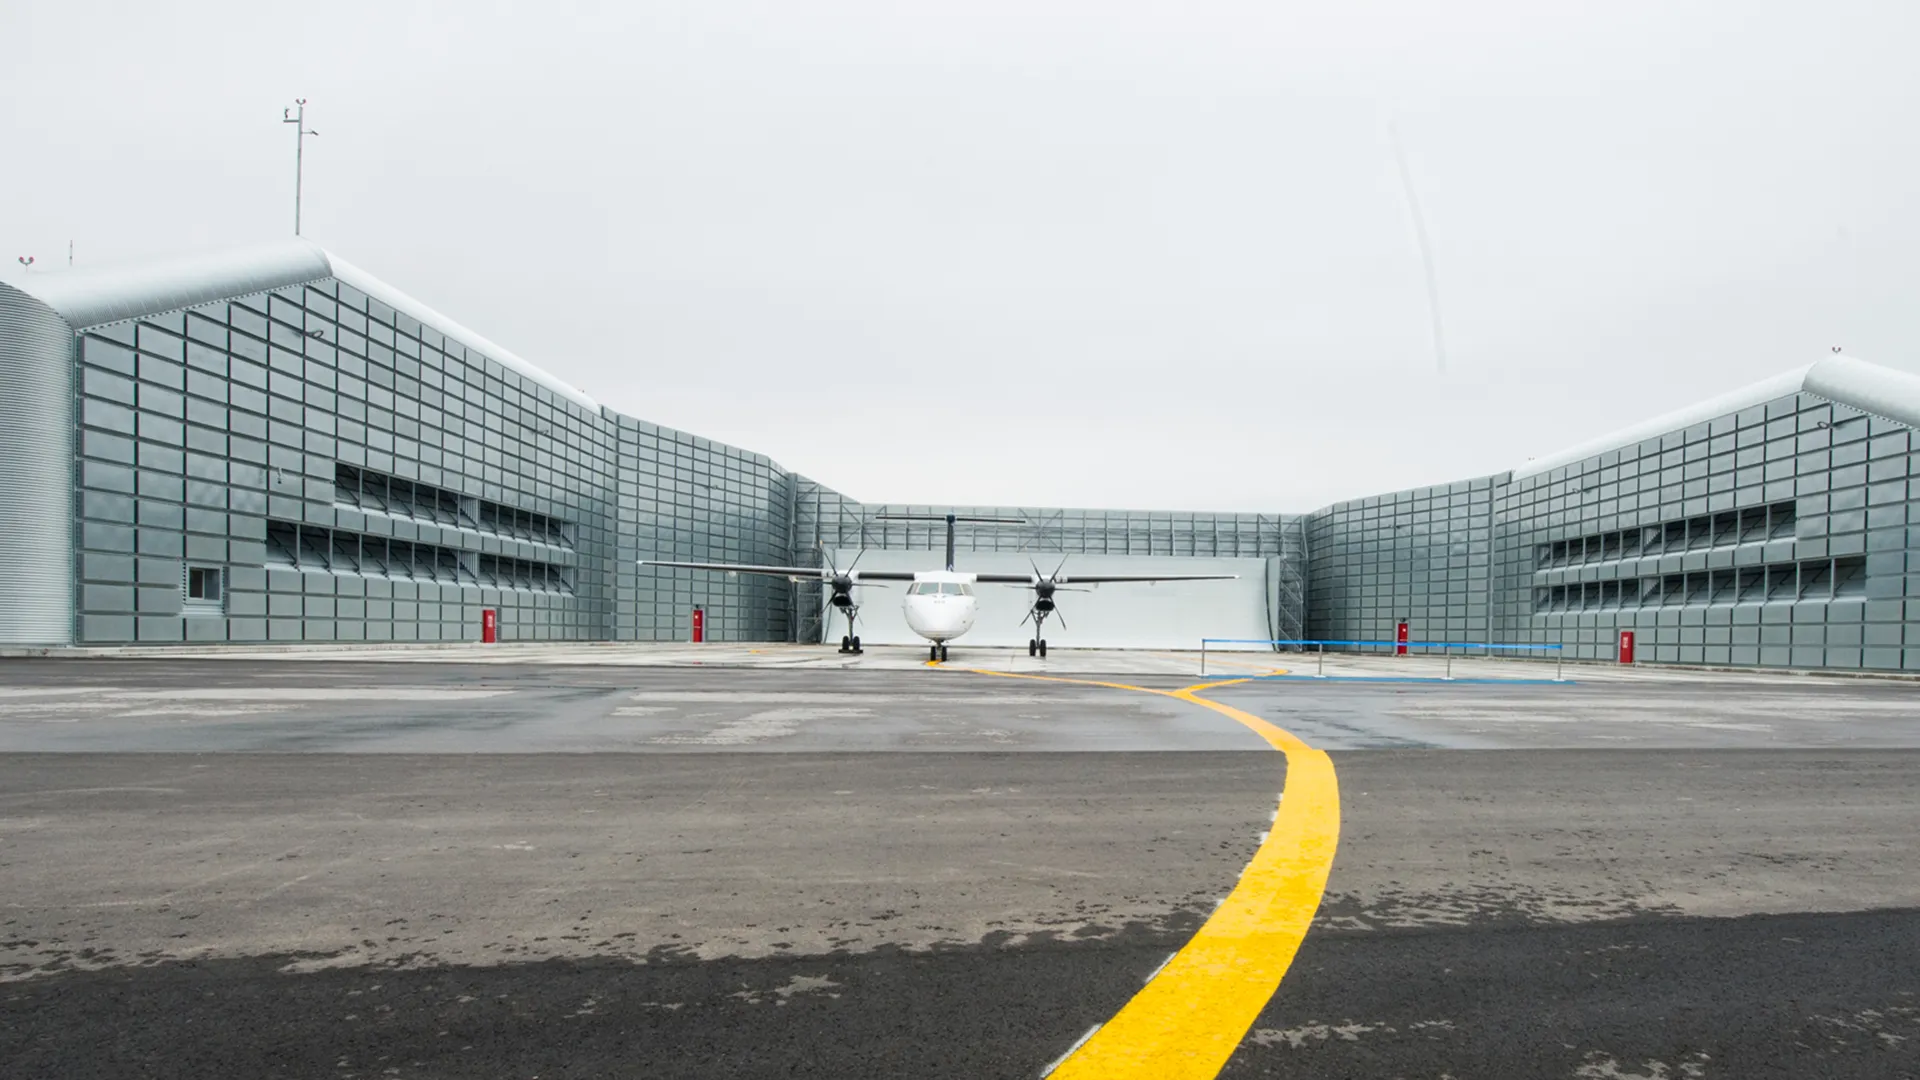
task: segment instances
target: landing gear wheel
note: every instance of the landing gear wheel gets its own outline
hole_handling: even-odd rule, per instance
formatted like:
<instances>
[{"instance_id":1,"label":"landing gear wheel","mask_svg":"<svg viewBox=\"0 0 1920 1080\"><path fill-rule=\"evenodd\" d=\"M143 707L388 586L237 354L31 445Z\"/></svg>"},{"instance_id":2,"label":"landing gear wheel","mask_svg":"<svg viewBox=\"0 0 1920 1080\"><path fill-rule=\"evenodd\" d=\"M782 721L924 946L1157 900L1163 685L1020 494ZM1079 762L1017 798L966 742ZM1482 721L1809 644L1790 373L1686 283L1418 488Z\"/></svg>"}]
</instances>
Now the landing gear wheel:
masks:
<instances>
[{"instance_id":1,"label":"landing gear wheel","mask_svg":"<svg viewBox=\"0 0 1920 1080\"><path fill-rule=\"evenodd\" d=\"M851 652L860 655L863 651L860 639L857 635L851 638Z\"/></svg>"},{"instance_id":2,"label":"landing gear wheel","mask_svg":"<svg viewBox=\"0 0 1920 1080\"><path fill-rule=\"evenodd\" d=\"M942 663L948 660L948 647L944 644L937 646L938 658Z\"/></svg>"},{"instance_id":3,"label":"landing gear wheel","mask_svg":"<svg viewBox=\"0 0 1920 1080\"><path fill-rule=\"evenodd\" d=\"M1038 652L1038 643L1036 639L1029 639L1029 656L1032 657L1037 656Z\"/></svg>"},{"instance_id":4,"label":"landing gear wheel","mask_svg":"<svg viewBox=\"0 0 1920 1080\"><path fill-rule=\"evenodd\" d=\"M940 650L938 644L930 646L929 662L939 661L940 657Z\"/></svg>"},{"instance_id":5,"label":"landing gear wheel","mask_svg":"<svg viewBox=\"0 0 1920 1080\"><path fill-rule=\"evenodd\" d=\"M1043 639L1038 640L1038 656L1043 659L1047 656L1047 642Z\"/></svg>"},{"instance_id":6,"label":"landing gear wheel","mask_svg":"<svg viewBox=\"0 0 1920 1080\"><path fill-rule=\"evenodd\" d=\"M846 653L852 651L851 640L848 636L843 636L840 645L839 652Z\"/></svg>"}]
</instances>

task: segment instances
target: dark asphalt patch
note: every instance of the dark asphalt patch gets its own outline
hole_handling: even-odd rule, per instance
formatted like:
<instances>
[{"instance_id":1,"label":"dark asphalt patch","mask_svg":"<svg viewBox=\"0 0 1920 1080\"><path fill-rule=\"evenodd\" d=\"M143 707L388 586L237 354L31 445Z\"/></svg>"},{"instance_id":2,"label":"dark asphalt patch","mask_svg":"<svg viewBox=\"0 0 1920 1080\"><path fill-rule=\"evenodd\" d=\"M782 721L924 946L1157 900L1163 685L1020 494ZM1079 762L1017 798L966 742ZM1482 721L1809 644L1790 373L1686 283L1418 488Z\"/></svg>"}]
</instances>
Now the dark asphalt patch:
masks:
<instances>
[{"instance_id":1,"label":"dark asphalt patch","mask_svg":"<svg viewBox=\"0 0 1920 1080\"><path fill-rule=\"evenodd\" d=\"M74 972L0 985L0 1060L8 1077L294 1078L836 1077L1033 1077L1092 1025L1110 1017L1203 919L1189 911L1157 927L1129 926L1097 940L1042 939L915 952L890 949L844 956L702 961L658 950L645 965L593 959L490 967L338 968L293 975L281 970L301 957L283 955Z\"/></svg>"},{"instance_id":2,"label":"dark asphalt patch","mask_svg":"<svg viewBox=\"0 0 1920 1080\"><path fill-rule=\"evenodd\" d=\"M1033 1077L1091 1025L1109 1018L1200 920L1189 912L1165 927L1132 926L1100 940L1059 939L821 957L702 961L661 951L644 964L591 960L483 967L343 968L287 975L295 955L173 963L40 977L0 987L0 1055L10 1077L120 1077ZM1920 1076L1920 911L1640 920L1602 924L1314 934L1223 1077L1671 1080L1768 1077L1879 1080Z\"/></svg>"},{"instance_id":3,"label":"dark asphalt patch","mask_svg":"<svg viewBox=\"0 0 1920 1080\"><path fill-rule=\"evenodd\" d=\"M1222 1077L1390 1078L1669 1080L1776 1077L1875 1080L1920 1077L1920 910L1896 910L1846 914L1795 914L1724 919L1662 918L1567 926L1520 925L1404 931L1310 933L1284 983Z\"/></svg>"}]
</instances>

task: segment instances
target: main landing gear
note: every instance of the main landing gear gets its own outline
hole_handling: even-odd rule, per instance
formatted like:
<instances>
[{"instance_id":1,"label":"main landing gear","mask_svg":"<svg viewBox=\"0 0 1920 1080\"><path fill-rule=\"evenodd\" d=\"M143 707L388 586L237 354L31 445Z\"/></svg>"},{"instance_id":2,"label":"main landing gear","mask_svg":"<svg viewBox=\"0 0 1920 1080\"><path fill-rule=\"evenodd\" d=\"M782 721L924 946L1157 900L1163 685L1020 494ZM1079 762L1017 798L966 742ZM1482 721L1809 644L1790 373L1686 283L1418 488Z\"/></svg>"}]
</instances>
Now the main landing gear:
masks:
<instances>
[{"instance_id":1,"label":"main landing gear","mask_svg":"<svg viewBox=\"0 0 1920 1080\"><path fill-rule=\"evenodd\" d=\"M1043 658L1047 655L1047 642L1043 639L1038 638L1029 640L1029 656Z\"/></svg>"},{"instance_id":2,"label":"main landing gear","mask_svg":"<svg viewBox=\"0 0 1920 1080\"><path fill-rule=\"evenodd\" d=\"M936 643L930 647L929 662L945 662L948 658L948 648L946 644L942 643Z\"/></svg>"},{"instance_id":3,"label":"main landing gear","mask_svg":"<svg viewBox=\"0 0 1920 1080\"><path fill-rule=\"evenodd\" d=\"M839 650L840 654L860 654L863 652L859 636L843 636Z\"/></svg>"}]
</instances>

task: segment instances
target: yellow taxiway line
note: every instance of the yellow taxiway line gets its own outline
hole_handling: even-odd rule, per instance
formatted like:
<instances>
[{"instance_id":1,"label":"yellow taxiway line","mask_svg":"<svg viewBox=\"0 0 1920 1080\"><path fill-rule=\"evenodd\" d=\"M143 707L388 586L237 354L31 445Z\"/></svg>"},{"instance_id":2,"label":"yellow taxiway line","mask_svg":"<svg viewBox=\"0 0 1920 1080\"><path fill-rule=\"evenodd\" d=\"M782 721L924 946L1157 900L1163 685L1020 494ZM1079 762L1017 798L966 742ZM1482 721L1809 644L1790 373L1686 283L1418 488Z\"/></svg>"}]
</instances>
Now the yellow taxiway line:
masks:
<instances>
[{"instance_id":1,"label":"yellow taxiway line","mask_svg":"<svg viewBox=\"0 0 1920 1080\"><path fill-rule=\"evenodd\" d=\"M1093 1031L1046 1074L1052 1080L1200 1080L1217 1076L1279 986L1316 913L1339 844L1340 810L1337 779L1330 757L1266 720L1199 695L1206 690L1246 681L1230 678L1169 691L1110 682L972 669L979 674L1096 686L1172 697L1216 711L1250 729L1287 757L1286 779L1273 824L1231 892L1194 935L1113 1018Z\"/></svg>"}]
</instances>

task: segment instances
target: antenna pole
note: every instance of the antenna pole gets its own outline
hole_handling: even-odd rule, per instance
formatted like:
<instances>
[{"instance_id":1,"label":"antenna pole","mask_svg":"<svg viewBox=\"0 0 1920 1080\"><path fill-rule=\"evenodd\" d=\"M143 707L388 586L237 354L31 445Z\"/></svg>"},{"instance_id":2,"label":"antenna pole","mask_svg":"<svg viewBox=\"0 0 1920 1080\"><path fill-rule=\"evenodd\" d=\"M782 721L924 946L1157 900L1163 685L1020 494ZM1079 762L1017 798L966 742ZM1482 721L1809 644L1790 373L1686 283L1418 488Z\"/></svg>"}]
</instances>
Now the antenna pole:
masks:
<instances>
[{"instance_id":1,"label":"antenna pole","mask_svg":"<svg viewBox=\"0 0 1920 1080\"><path fill-rule=\"evenodd\" d=\"M310 131L304 125L304 107L307 99L296 99L296 107L283 110L283 123L290 123L296 125L296 172L295 235L300 236L303 187L303 164L304 138L309 135L318 136L317 131Z\"/></svg>"}]
</instances>

